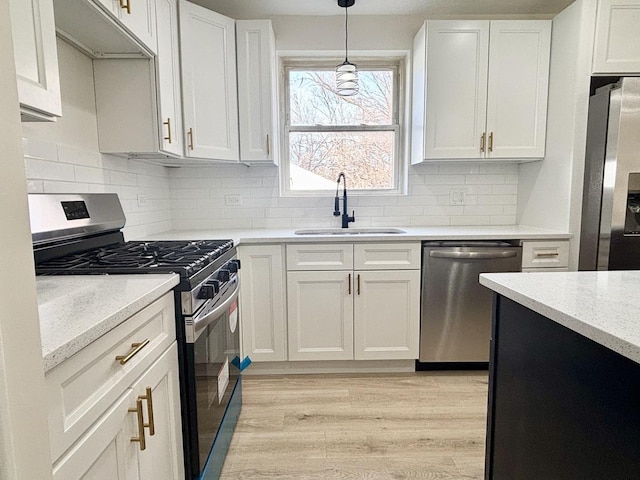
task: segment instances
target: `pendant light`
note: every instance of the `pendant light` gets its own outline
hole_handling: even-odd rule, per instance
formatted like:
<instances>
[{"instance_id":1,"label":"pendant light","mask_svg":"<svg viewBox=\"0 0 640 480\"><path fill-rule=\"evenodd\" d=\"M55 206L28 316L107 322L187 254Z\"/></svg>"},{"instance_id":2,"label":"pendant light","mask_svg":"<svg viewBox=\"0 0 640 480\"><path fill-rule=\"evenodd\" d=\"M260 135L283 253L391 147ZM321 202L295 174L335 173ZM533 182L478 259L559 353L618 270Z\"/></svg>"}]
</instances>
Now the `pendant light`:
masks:
<instances>
[{"instance_id":1,"label":"pendant light","mask_svg":"<svg viewBox=\"0 0 640 480\"><path fill-rule=\"evenodd\" d=\"M358 73L356 65L348 61L348 7L353 6L356 0L338 0L338 6L345 8L345 61L336 67L336 89L338 94L342 96L352 96L358 94Z\"/></svg>"}]
</instances>

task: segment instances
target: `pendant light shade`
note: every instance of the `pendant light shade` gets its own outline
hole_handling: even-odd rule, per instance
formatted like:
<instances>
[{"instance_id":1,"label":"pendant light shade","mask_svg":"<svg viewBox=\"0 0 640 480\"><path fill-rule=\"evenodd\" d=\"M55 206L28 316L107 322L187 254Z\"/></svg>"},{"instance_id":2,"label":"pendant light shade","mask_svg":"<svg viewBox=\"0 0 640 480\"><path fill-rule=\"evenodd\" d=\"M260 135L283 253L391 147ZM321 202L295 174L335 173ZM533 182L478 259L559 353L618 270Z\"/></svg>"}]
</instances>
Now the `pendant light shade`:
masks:
<instances>
[{"instance_id":1,"label":"pendant light shade","mask_svg":"<svg viewBox=\"0 0 640 480\"><path fill-rule=\"evenodd\" d=\"M345 61L336 67L336 90L339 95L344 96L350 96L358 94L358 75L357 66L348 60L348 7L352 6L355 2L355 0L338 0L338 6L345 8Z\"/></svg>"}]
</instances>

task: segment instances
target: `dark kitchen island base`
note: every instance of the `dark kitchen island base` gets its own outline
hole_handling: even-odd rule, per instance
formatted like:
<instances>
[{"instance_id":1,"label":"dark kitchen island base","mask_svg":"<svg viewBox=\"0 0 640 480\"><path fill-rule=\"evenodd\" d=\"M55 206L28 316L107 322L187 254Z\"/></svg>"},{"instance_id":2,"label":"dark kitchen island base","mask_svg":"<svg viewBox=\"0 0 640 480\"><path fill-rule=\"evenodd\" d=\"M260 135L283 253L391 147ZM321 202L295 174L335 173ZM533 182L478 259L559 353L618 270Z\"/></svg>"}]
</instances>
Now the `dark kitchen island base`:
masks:
<instances>
[{"instance_id":1,"label":"dark kitchen island base","mask_svg":"<svg viewBox=\"0 0 640 480\"><path fill-rule=\"evenodd\" d=\"M640 478L640 365L577 333L501 295L496 294L491 349L487 443L485 478L495 480L595 480Z\"/></svg>"}]
</instances>

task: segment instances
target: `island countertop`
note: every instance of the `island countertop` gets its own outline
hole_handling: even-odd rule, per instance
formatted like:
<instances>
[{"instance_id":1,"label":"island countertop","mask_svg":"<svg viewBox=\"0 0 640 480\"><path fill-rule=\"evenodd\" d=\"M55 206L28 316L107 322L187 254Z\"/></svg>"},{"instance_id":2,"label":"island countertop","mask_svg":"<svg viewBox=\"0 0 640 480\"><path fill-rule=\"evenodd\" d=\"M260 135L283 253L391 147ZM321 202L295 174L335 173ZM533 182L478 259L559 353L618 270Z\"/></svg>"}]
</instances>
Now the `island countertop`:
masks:
<instances>
[{"instance_id":1,"label":"island countertop","mask_svg":"<svg viewBox=\"0 0 640 480\"><path fill-rule=\"evenodd\" d=\"M481 284L510 299L640 364L640 323L637 318L640 307L640 271L599 271L601 272L503 273L480 274Z\"/></svg>"},{"instance_id":2,"label":"island countertop","mask_svg":"<svg viewBox=\"0 0 640 480\"><path fill-rule=\"evenodd\" d=\"M175 274L140 274L136 275L88 275L76 276L68 275L36 277L36 286L40 323L44 370L48 371L124 321L172 289L179 282L179 276Z\"/></svg>"}]
</instances>

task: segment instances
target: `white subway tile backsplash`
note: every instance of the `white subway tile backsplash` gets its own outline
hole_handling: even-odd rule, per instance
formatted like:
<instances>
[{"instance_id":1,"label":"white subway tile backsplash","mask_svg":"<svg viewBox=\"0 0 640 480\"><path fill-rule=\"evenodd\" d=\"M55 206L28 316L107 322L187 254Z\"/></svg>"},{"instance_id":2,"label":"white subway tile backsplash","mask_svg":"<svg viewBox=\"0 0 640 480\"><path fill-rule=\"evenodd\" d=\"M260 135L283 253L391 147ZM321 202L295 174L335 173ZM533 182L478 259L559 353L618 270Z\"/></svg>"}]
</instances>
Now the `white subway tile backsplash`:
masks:
<instances>
[{"instance_id":1,"label":"white subway tile backsplash","mask_svg":"<svg viewBox=\"0 0 640 480\"><path fill-rule=\"evenodd\" d=\"M100 168L92 167L78 166L74 166L73 168L75 175L75 180L78 182L82 182L94 184L103 184L107 183L107 177L110 173Z\"/></svg>"},{"instance_id":2,"label":"white subway tile backsplash","mask_svg":"<svg viewBox=\"0 0 640 480\"><path fill-rule=\"evenodd\" d=\"M58 145L58 161L64 163L87 166L99 167L101 163L101 158L98 152L71 147L63 145Z\"/></svg>"},{"instance_id":3,"label":"white subway tile backsplash","mask_svg":"<svg viewBox=\"0 0 640 480\"><path fill-rule=\"evenodd\" d=\"M73 182L75 178L74 175L74 168L72 165L64 164L53 161L43 160L29 157L25 157L26 174L28 179L51 180L57 180Z\"/></svg>"}]
</instances>

